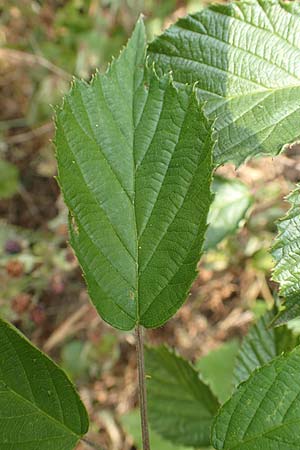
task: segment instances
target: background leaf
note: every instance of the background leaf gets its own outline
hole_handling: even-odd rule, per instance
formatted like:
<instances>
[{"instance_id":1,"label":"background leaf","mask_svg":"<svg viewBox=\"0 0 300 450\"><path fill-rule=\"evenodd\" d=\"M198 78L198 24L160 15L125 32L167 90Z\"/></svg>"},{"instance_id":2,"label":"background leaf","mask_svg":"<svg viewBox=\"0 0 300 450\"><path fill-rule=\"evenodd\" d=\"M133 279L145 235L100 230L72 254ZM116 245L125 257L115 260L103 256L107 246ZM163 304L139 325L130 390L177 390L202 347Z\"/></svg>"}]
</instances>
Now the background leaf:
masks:
<instances>
[{"instance_id":1,"label":"background leaf","mask_svg":"<svg viewBox=\"0 0 300 450\"><path fill-rule=\"evenodd\" d=\"M149 418L152 428L164 438L178 444L197 447L210 445L210 429L213 417L217 410L219 405L217 400L211 392L209 387L201 381L197 372L189 363L165 347L146 348L146 365L148 400Z\"/></svg>"},{"instance_id":2,"label":"background leaf","mask_svg":"<svg viewBox=\"0 0 300 450\"><path fill-rule=\"evenodd\" d=\"M18 169L12 164L0 158L0 199L7 198L11 197L13 195L17 192L19 180L19 176Z\"/></svg>"},{"instance_id":3,"label":"background leaf","mask_svg":"<svg viewBox=\"0 0 300 450\"><path fill-rule=\"evenodd\" d=\"M275 311L269 311L261 317L255 325L253 325L244 339L236 359L234 374L235 384L239 384L249 378L254 370L266 364L276 357L285 352L292 350L297 343L297 339L294 337L292 332L285 326L277 328L272 328L271 323L276 314Z\"/></svg>"},{"instance_id":4,"label":"background leaf","mask_svg":"<svg viewBox=\"0 0 300 450\"><path fill-rule=\"evenodd\" d=\"M196 362L195 367L199 370L202 380L211 387L213 393L217 396L221 403L224 403L230 396L232 392L234 384L233 381L233 373L235 365L235 361L239 348L239 343L237 340L225 343L215 350L213 350Z\"/></svg>"},{"instance_id":5,"label":"background leaf","mask_svg":"<svg viewBox=\"0 0 300 450\"><path fill-rule=\"evenodd\" d=\"M235 394L220 410L214 424L212 438L212 442L216 449L257 450L292 450L299 447L300 441L300 350L298 346L292 353L279 357L260 369L254 372L250 378L239 386Z\"/></svg>"},{"instance_id":6,"label":"background leaf","mask_svg":"<svg viewBox=\"0 0 300 450\"><path fill-rule=\"evenodd\" d=\"M86 411L80 399L73 386L63 371L57 366L45 355L38 350L15 329L0 318L0 411L0 444L1 450L50 450L72 450L78 441L88 431L88 419Z\"/></svg>"},{"instance_id":7,"label":"background leaf","mask_svg":"<svg viewBox=\"0 0 300 450\"><path fill-rule=\"evenodd\" d=\"M214 202L211 205L208 217L208 221L209 225L206 234L204 246L204 251L213 248L227 236L235 232L245 217L249 209L253 202L253 198L248 187L243 183L234 179L229 179L219 176L215 176L213 180L212 190L215 194Z\"/></svg>"},{"instance_id":8,"label":"background leaf","mask_svg":"<svg viewBox=\"0 0 300 450\"><path fill-rule=\"evenodd\" d=\"M59 181L71 214L70 224L71 242L84 272L90 295L101 316L110 324L120 329L129 330L139 323L147 327L159 326L172 316L182 304L194 279L206 228L207 213L211 202L210 186L211 180L211 125L205 118L194 92L189 86L177 91L167 77L160 81L154 76L144 84L145 36L143 22L139 21L127 46L105 75L96 74L91 84L76 82L58 114L56 139Z\"/></svg>"},{"instance_id":9,"label":"background leaf","mask_svg":"<svg viewBox=\"0 0 300 450\"><path fill-rule=\"evenodd\" d=\"M175 81L179 83L197 83L200 98L208 100L207 111L211 118L217 118L216 125L218 136L218 143L215 149L215 161L217 165L230 161L238 165L247 159L262 154L278 154L284 145L298 139L300 135L300 77L299 73L300 39L299 30L300 26L299 7L293 7L277 0L250 0L231 3L227 5L214 5L196 14L180 20L152 43L149 48L150 60L155 62L159 73L172 71Z\"/></svg>"},{"instance_id":10,"label":"background leaf","mask_svg":"<svg viewBox=\"0 0 300 450\"><path fill-rule=\"evenodd\" d=\"M132 436L136 445L138 445L138 450L142 450L142 442L141 429L140 414L138 410L129 413L121 417L121 421L125 430ZM184 446L179 446L170 442L165 440L156 433L150 430L150 442L153 449L166 450L192 450L192 448Z\"/></svg>"},{"instance_id":11,"label":"background leaf","mask_svg":"<svg viewBox=\"0 0 300 450\"><path fill-rule=\"evenodd\" d=\"M280 282L280 293L285 299L284 305L275 322L278 325L300 316L300 304L299 300L300 284L300 254L299 250L300 234L300 188L298 187L288 196L288 200L292 206L288 213L283 219L278 222L278 228L279 234L275 241L272 251L276 264L273 274L273 280Z\"/></svg>"}]
</instances>

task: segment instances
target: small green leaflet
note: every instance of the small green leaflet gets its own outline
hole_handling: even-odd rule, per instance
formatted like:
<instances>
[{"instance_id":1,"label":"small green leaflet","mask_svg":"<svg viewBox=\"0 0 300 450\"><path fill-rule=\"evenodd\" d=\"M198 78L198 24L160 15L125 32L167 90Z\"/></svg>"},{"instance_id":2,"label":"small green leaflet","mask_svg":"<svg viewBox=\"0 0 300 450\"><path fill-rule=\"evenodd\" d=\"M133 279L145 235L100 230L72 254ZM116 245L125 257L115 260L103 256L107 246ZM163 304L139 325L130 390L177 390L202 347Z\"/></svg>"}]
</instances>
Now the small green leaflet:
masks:
<instances>
[{"instance_id":1,"label":"small green leaflet","mask_svg":"<svg viewBox=\"0 0 300 450\"><path fill-rule=\"evenodd\" d=\"M291 205L291 207L286 216L278 222L278 228L279 234L276 239L272 250L272 254L276 263L272 279L280 283L280 295L285 298L283 306L276 319L275 324L279 325L300 316L300 303L299 299L300 291L300 187L297 187L287 198Z\"/></svg>"},{"instance_id":2,"label":"small green leaflet","mask_svg":"<svg viewBox=\"0 0 300 450\"><path fill-rule=\"evenodd\" d=\"M233 378L233 373L235 365L235 361L239 348L239 343L236 339L223 344L218 348L209 352L208 354L202 357L196 362L195 367L199 372L203 381L210 386L212 391L223 404L229 397L232 393L234 385Z\"/></svg>"},{"instance_id":3,"label":"small green leaflet","mask_svg":"<svg viewBox=\"0 0 300 450\"><path fill-rule=\"evenodd\" d=\"M212 149L211 124L205 117L193 88L186 86L178 90L167 76L159 81L155 74L144 68L146 49L144 24L140 19L127 46L103 76L97 73L90 84L76 81L57 114L56 146L60 185L70 212L70 226L71 242L83 270L91 298L102 318L116 328L130 330L138 323L149 328L161 325L172 316L183 303L194 280L206 229L207 216L212 197L210 191L212 172L211 153Z\"/></svg>"},{"instance_id":4,"label":"small green leaflet","mask_svg":"<svg viewBox=\"0 0 300 450\"><path fill-rule=\"evenodd\" d=\"M236 385L237 385L249 378L254 370L266 364L276 357L285 352L292 350L298 342L297 338L293 336L293 334L285 325L274 329L270 325L276 314L274 310L268 312L260 318L256 324L252 326L249 332L244 339L236 359L234 374L234 380Z\"/></svg>"},{"instance_id":5,"label":"small green leaflet","mask_svg":"<svg viewBox=\"0 0 300 450\"><path fill-rule=\"evenodd\" d=\"M0 450L73 450L80 439L88 431L88 419L86 411L75 389L63 371L44 354L37 349L14 328L0 318Z\"/></svg>"},{"instance_id":6,"label":"small green leaflet","mask_svg":"<svg viewBox=\"0 0 300 450\"><path fill-rule=\"evenodd\" d=\"M219 406L218 401L211 391L209 387L201 381L197 372L189 363L177 355L172 351L165 347L160 347L156 348L146 348L146 366L148 401L149 420L153 429L164 438L176 444L195 447L208 446L210 443L210 430L213 418L217 411Z\"/></svg>"},{"instance_id":7,"label":"small green leaflet","mask_svg":"<svg viewBox=\"0 0 300 450\"><path fill-rule=\"evenodd\" d=\"M212 435L212 444L218 450L294 450L300 448L300 346L289 354L279 357L263 367L255 371L246 382L242 383L232 397L220 410L214 423Z\"/></svg>"},{"instance_id":8,"label":"small green leaflet","mask_svg":"<svg viewBox=\"0 0 300 450\"><path fill-rule=\"evenodd\" d=\"M215 176L213 180L212 190L215 194L215 198L211 205L208 217L208 221L209 225L206 234L204 246L204 250L212 249L226 237L236 231L245 218L248 211L253 202L253 198L249 189L246 185L238 180L225 178L220 176Z\"/></svg>"},{"instance_id":9,"label":"small green leaflet","mask_svg":"<svg viewBox=\"0 0 300 450\"><path fill-rule=\"evenodd\" d=\"M300 136L300 22L298 1L294 5L276 0L246 0L232 3L228 5L214 5L195 14L179 20L152 43L149 48L150 61L154 61L159 74L172 71L174 80L180 84L197 82L199 97L208 101L206 110L211 118L216 118L216 127L218 142L214 154L215 164L219 165L232 160L237 165L250 158L263 154L277 155L285 144L296 141Z\"/></svg>"}]
</instances>

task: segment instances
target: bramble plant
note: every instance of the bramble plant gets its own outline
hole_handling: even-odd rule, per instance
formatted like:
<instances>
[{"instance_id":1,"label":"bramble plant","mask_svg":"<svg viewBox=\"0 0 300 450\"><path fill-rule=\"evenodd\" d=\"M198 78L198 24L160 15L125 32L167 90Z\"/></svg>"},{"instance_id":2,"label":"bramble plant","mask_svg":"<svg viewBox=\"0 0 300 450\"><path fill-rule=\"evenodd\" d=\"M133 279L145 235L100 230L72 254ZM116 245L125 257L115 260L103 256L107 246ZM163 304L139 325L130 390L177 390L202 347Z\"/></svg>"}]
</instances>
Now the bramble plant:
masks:
<instances>
[{"instance_id":1,"label":"bramble plant","mask_svg":"<svg viewBox=\"0 0 300 450\"><path fill-rule=\"evenodd\" d=\"M288 326L290 320L300 316L299 297L299 241L300 235L299 186L290 196L291 209L279 225L279 234L272 251L276 264L272 278L280 283L280 301L253 326L239 349L227 348L193 366L166 347L146 348L146 370L144 360L143 329L161 326L176 313L188 295L202 250L211 248L235 230L251 205L251 195L241 183L215 177L212 185L214 168L227 162L239 164L259 155L276 155L288 144L296 141L300 135L300 3L274 0L246 0L226 5L215 5L178 21L147 47L143 22L139 20L128 44L104 74L96 73L91 82L75 81L61 108L56 111L56 145L59 183L69 210L70 241L82 268L91 299L101 317L113 327L123 330L136 330L143 450L150 450L148 415L151 427L166 443L166 448L179 449L183 447L248 450L291 450L300 447L300 348L298 340ZM62 370L24 338L12 326L0 320L1 359L0 364L0 450L72 450L88 431L87 413L74 388ZM219 359L226 357L230 363L223 375L218 369ZM148 409L145 376L145 369L147 373Z\"/></svg>"}]
</instances>

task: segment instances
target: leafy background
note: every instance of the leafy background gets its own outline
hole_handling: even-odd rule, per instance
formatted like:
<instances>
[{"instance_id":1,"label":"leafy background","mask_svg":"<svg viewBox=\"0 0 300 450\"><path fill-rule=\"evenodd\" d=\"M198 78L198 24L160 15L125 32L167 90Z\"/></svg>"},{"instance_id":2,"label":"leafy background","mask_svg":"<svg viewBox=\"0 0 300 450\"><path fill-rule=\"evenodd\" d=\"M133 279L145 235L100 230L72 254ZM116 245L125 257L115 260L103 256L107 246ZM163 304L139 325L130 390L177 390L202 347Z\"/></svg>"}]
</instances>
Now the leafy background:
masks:
<instances>
[{"instance_id":1,"label":"leafy background","mask_svg":"<svg viewBox=\"0 0 300 450\"><path fill-rule=\"evenodd\" d=\"M51 141L53 134L52 105L56 105L67 90L73 74L87 80L97 66L103 71L111 55L116 55L129 36L140 11L145 15L149 40L177 18L202 7L209 2L164 0L124 0L16 1L8 0L0 9L0 214L0 314L15 324L40 347L61 363L78 387L92 419L90 438L109 449L135 449L139 442L137 431L138 418L134 410L137 404L134 340L132 333L119 333L100 320L89 302L77 262L67 243L66 211L55 180L56 168ZM268 250L276 232L274 221L283 215L289 205L282 199L300 179L300 160L295 146L276 159L266 158L249 163L236 170L231 165L218 169L219 176L238 179L246 184L254 201L238 233L228 237L217 246L206 243L209 250L201 263L201 272L192 289L192 296L182 309L164 327L148 332L148 340L153 344L167 343L195 362L200 369L211 370L200 358L227 341L234 347L253 321L272 301L272 292L278 288L269 280L273 262ZM237 191L232 184L226 191L228 204L236 202ZM181 450L155 436L160 449ZM220 362L212 358L212 368L216 364L220 373Z\"/></svg>"}]
</instances>

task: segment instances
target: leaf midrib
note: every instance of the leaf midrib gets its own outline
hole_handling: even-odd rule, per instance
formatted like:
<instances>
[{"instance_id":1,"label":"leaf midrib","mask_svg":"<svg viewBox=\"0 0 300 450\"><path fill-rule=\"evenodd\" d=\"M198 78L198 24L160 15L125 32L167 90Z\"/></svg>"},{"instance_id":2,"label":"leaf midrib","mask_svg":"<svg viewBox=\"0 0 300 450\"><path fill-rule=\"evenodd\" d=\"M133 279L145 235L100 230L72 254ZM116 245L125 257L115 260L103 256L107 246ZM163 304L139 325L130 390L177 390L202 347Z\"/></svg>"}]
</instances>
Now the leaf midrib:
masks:
<instances>
[{"instance_id":1,"label":"leaf midrib","mask_svg":"<svg viewBox=\"0 0 300 450\"><path fill-rule=\"evenodd\" d=\"M137 284L136 288L137 296L137 323L139 323L141 316L141 311L139 299L139 281L155 254L163 238L168 231L170 226L174 221L178 213L178 210L172 221L167 227L163 234L155 246L150 256L147 257L146 265L144 264L140 273L140 241L142 240L144 233L147 228L152 216L164 182L166 173L161 183L160 188L150 213L145 224L140 232L138 232L136 210L135 204L136 190L136 175L139 168L140 168L156 134L156 130L160 123L160 119L164 108L164 103L165 93L161 103L161 108L152 140L148 144L145 154L143 156L142 160L137 163L135 159L135 132L137 127L134 128L133 139L133 163L134 185L134 198L133 203L135 219L135 230L137 242L136 270L137 278ZM169 161L169 166L172 161L174 153L180 141L182 131L188 112L188 107L182 120L182 126L177 138L172 154ZM143 317L156 299L159 294L154 297L142 315ZM149 88L146 95L149 96ZM143 114L143 111L140 118L141 121ZM147 97L144 102L147 103ZM166 174L168 169L167 167Z\"/></svg>"},{"instance_id":2,"label":"leaf midrib","mask_svg":"<svg viewBox=\"0 0 300 450\"><path fill-rule=\"evenodd\" d=\"M144 104L137 124L135 125L134 115L135 99L138 88L137 86L135 90L136 71L132 79L133 86L132 93L133 91L132 100L132 128L133 132L132 137L132 158L133 184L133 197L132 202L134 218L134 222L135 226L134 231L136 242L136 257L135 266L136 282L135 291L136 299L135 297L136 305L136 316L135 321L137 327L141 319L140 318L139 290L139 242L137 221L136 206L136 175L137 169L135 149L135 143L136 131L140 122L142 119L144 112L145 105L146 105L149 93L149 87L147 90L147 95L144 100ZM136 51L135 56L134 66L137 67L137 57L138 53ZM145 69L143 69L143 77L141 77L142 83L145 76ZM146 46L144 49L144 63L146 56Z\"/></svg>"}]
</instances>

